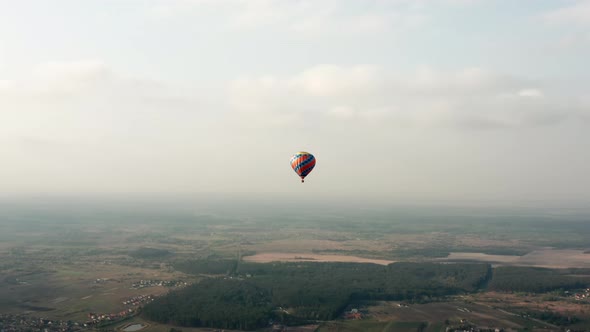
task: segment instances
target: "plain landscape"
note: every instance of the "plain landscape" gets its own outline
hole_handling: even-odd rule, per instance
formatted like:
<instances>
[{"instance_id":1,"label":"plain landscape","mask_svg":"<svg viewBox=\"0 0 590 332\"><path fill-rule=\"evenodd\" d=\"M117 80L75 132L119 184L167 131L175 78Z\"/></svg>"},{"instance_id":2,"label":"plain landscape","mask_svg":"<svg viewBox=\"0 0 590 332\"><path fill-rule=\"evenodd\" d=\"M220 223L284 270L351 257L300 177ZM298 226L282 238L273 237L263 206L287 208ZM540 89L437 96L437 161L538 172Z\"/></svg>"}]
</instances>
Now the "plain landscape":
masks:
<instances>
[{"instance_id":1,"label":"plain landscape","mask_svg":"<svg viewBox=\"0 0 590 332\"><path fill-rule=\"evenodd\" d=\"M590 0L251 0L0 0L0 332L203 332L207 331L312 332L573 332L590 330Z\"/></svg>"},{"instance_id":2,"label":"plain landscape","mask_svg":"<svg viewBox=\"0 0 590 332\"><path fill-rule=\"evenodd\" d=\"M0 311L5 330L16 317L35 317L62 323L76 329L120 329L130 326L147 331L209 329L266 330L279 329L331 331L437 331L466 328L517 330L584 330L590 327L590 302L588 298L590 283L590 232L587 210L570 208L549 216L540 208L427 206L356 206L351 202L318 204L308 201L304 215L299 204L278 200L274 208L263 198L232 198L228 201L203 197L130 199L69 198L51 199L37 198L2 200L0 212L4 222L0 242ZM172 309L170 317L157 307L167 302L174 308L175 303L185 303L185 308L193 307L202 317L176 316L182 309ZM203 319L203 311L218 307L224 307L223 321L213 312ZM232 317L228 297L239 315Z\"/></svg>"}]
</instances>

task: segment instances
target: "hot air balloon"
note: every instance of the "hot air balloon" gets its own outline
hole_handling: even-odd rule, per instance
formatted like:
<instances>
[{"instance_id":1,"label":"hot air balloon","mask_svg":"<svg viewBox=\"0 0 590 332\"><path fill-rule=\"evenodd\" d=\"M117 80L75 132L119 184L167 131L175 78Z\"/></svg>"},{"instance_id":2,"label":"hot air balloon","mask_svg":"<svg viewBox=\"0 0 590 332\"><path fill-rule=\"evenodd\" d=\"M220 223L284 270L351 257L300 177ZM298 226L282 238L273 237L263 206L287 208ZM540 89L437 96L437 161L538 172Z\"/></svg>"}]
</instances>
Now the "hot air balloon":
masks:
<instances>
[{"instance_id":1,"label":"hot air balloon","mask_svg":"<svg viewBox=\"0 0 590 332\"><path fill-rule=\"evenodd\" d=\"M303 184L305 178L313 169L316 163L315 157L311 154L307 152L298 152L293 155L290 161L292 169L301 177L301 181Z\"/></svg>"}]
</instances>

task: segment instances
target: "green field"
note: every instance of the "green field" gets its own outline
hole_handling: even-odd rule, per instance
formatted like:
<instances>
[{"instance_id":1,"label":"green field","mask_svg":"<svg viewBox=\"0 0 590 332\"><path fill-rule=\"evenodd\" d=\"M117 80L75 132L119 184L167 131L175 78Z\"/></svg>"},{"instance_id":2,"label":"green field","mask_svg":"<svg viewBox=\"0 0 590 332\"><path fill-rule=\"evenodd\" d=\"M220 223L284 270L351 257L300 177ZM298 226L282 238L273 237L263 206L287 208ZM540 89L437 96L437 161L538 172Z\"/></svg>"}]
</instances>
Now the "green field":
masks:
<instances>
[{"instance_id":1,"label":"green field","mask_svg":"<svg viewBox=\"0 0 590 332\"><path fill-rule=\"evenodd\" d=\"M375 205L350 202L333 202L325 205L307 202L303 210L299 204L277 198L272 205L255 199L211 200L185 198L177 200L140 199L133 201L108 201L77 199L58 199L40 202L33 199L20 201L0 201L0 276L0 313L22 313L53 318L85 320L89 312L115 312L128 308L121 302L126 298L139 295L168 293L169 289L159 287L131 290L131 284L142 279L180 279L195 282L203 277L184 273L174 268L176 263L199 259L233 259L258 253L290 253L295 256L318 255L339 255L413 262L429 262L443 260L449 252L475 253L470 260L478 261L477 253L486 253L507 261L494 264L504 264L514 257L524 257L533 251L538 259L526 261L533 266L547 264L566 264L577 267L590 267L590 256L581 254L590 248L589 214L581 210L549 213L541 208L500 207L496 208ZM362 329L416 329L415 322L429 322L424 331L437 331L443 329L445 319L456 320L463 314L455 308L440 304L427 310L385 310L383 316L371 316L368 321L335 323L354 330L359 323ZM503 317L499 323L523 327L536 325L517 317ZM547 256L537 257L548 245L564 251L547 251ZM481 315L503 315L497 312L486 312L480 308ZM491 284L501 290L509 284ZM109 280L103 283L93 283L100 278ZM479 317L478 323L486 324L487 320ZM583 307L574 307L579 311L585 312Z\"/></svg>"}]
</instances>

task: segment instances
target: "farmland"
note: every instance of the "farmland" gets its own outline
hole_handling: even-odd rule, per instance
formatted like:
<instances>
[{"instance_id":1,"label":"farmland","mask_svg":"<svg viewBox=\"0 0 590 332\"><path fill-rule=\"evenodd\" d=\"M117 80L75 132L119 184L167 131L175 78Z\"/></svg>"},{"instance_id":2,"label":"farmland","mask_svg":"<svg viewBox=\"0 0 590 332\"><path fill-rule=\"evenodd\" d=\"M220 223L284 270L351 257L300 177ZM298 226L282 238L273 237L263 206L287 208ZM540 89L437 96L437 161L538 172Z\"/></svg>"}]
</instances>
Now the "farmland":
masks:
<instances>
[{"instance_id":1,"label":"farmland","mask_svg":"<svg viewBox=\"0 0 590 332\"><path fill-rule=\"evenodd\" d=\"M294 214L296 207L284 203L272 208L258 206L256 201L238 201L228 209L219 208L226 203L186 200L96 202L92 200L2 202L0 212L3 227L0 239L0 313L88 323L91 313L100 316L134 310L119 323L108 325L112 328L137 321L148 326L141 331L168 331L173 325L156 323L136 314L146 303L124 304L130 299L149 295L155 298L209 278L211 274L193 274L176 268L180 263L195 260L221 261L236 260L240 270L249 264L279 261L296 263L325 264L331 262L388 264L393 262L442 263L472 262L491 263L494 267L513 266L560 268L590 268L590 256L586 252L590 247L586 215L578 211L549 217L539 210L506 208L493 211L471 208L397 207L359 210L338 205L311 206L303 213ZM357 303L364 317L360 322L337 320L319 324L320 331L345 330L441 330L464 319L478 326L500 326L517 329L549 326L518 316L525 311L537 312L548 311L581 317L572 327L589 326L587 303L563 294L516 294L485 291L426 303L408 303L409 307L398 307L399 302ZM577 278L586 278L585 271L570 271ZM229 268L223 267L213 274L226 275ZM182 326L183 331L199 330Z\"/></svg>"}]
</instances>

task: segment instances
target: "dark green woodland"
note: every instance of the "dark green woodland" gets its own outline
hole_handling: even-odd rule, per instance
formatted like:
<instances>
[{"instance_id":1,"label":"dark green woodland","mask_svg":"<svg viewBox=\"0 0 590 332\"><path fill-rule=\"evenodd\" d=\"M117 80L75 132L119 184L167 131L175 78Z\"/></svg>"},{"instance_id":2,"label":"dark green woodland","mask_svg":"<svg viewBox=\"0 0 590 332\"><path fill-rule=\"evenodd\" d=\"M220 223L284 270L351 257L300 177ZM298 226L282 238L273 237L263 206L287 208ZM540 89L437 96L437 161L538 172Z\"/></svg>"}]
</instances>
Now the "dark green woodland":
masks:
<instances>
[{"instance_id":1,"label":"dark green woodland","mask_svg":"<svg viewBox=\"0 0 590 332\"><path fill-rule=\"evenodd\" d=\"M590 283L590 279L583 276L587 271L576 269L559 270L519 267L499 267L494 269L488 264L465 263L449 264L400 262L386 266L356 263L321 263L309 262L287 263L246 263L233 260L196 260L177 262L175 268L186 273L211 276L217 274L185 289L169 293L145 307L143 313L147 318L159 322L191 327L209 327L250 330L266 326L270 323L297 324L335 319L349 306L375 300L387 300L408 301L421 303L441 300L447 296L475 292L479 290L492 290L512 292L547 292L559 289L571 289L585 287Z\"/></svg>"}]
</instances>

